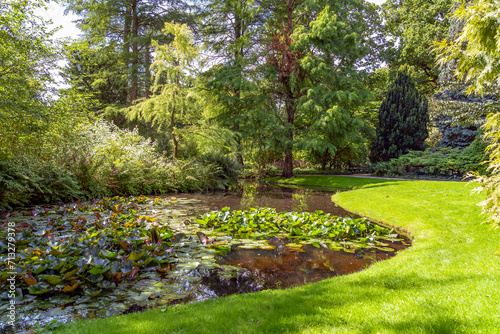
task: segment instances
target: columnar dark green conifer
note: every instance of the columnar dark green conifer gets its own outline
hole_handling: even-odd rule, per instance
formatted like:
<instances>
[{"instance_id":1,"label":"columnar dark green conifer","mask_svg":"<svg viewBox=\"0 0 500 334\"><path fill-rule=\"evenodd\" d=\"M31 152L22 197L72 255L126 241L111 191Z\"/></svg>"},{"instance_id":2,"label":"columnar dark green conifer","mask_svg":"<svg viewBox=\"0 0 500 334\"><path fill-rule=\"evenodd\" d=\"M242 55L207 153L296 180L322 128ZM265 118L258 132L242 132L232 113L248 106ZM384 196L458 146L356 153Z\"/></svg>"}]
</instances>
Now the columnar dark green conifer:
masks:
<instances>
[{"instance_id":1,"label":"columnar dark green conifer","mask_svg":"<svg viewBox=\"0 0 500 334\"><path fill-rule=\"evenodd\" d=\"M379 125L376 140L372 154L372 160L377 161L386 161L392 158L396 158L408 152L408 150L424 150L424 140L428 137L427 126L429 122L428 107L427 100L419 94L407 70L406 69L399 72L380 107L379 112Z\"/></svg>"}]
</instances>

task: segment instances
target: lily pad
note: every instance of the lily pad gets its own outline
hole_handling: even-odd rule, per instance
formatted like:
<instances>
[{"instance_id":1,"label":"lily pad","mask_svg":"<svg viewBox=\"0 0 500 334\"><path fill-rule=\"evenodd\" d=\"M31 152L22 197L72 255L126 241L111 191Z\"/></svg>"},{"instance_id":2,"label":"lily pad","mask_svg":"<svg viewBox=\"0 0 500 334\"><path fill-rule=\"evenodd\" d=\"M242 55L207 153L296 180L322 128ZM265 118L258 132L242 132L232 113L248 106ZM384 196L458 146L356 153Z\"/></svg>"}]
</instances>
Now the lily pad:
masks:
<instances>
[{"instance_id":1,"label":"lily pad","mask_svg":"<svg viewBox=\"0 0 500 334\"><path fill-rule=\"evenodd\" d=\"M101 255L106 258L109 259L113 259L117 257L118 255L118 253L114 252L104 249L102 250L101 251Z\"/></svg>"},{"instance_id":2,"label":"lily pad","mask_svg":"<svg viewBox=\"0 0 500 334\"><path fill-rule=\"evenodd\" d=\"M392 252L395 250L389 247L386 247L378 246L376 247L375 248L382 251Z\"/></svg>"},{"instance_id":3,"label":"lily pad","mask_svg":"<svg viewBox=\"0 0 500 334\"><path fill-rule=\"evenodd\" d=\"M294 251L300 252L304 252L303 248L303 244L297 243L288 243L287 242L286 247L289 248Z\"/></svg>"},{"instance_id":4,"label":"lily pad","mask_svg":"<svg viewBox=\"0 0 500 334\"><path fill-rule=\"evenodd\" d=\"M128 256L128 260L131 261L137 261L143 258L146 254L146 252L140 252L142 253L137 252L133 252Z\"/></svg>"},{"instance_id":5,"label":"lily pad","mask_svg":"<svg viewBox=\"0 0 500 334\"><path fill-rule=\"evenodd\" d=\"M249 242L245 242L244 244L238 245L238 248L247 249L255 249L272 250L276 248L276 247L271 245L265 240L253 240Z\"/></svg>"},{"instance_id":6,"label":"lily pad","mask_svg":"<svg viewBox=\"0 0 500 334\"><path fill-rule=\"evenodd\" d=\"M28 276L23 276L22 278L27 285L29 286L34 285L38 283L36 279Z\"/></svg>"},{"instance_id":7,"label":"lily pad","mask_svg":"<svg viewBox=\"0 0 500 334\"><path fill-rule=\"evenodd\" d=\"M47 293L51 291L48 287L48 286L42 283L39 283L29 286L28 290L30 294L34 295L38 295Z\"/></svg>"},{"instance_id":8,"label":"lily pad","mask_svg":"<svg viewBox=\"0 0 500 334\"><path fill-rule=\"evenodd\" d=\"M138 302L143 301L147 299L151 296L151 293L149 292L144 292L140 294L132 293L131 295L130 293L128 298L129 298L133 300Z\"/></svg>"},{"instance_id":9,"label":"lily pad","mask_svg":"<svg viewBox=\"0 0 500 334\"><path fill-rule=\"evenodd\" d=\"M92 297L96 297L98 295L103 291L101 290L85 290L85 295Z\"/></svg>"},{"instance_id":10,"label":"lily pad","mask_svg":"<svg viewBox=\"0 0 500 334\"><path fill-rule=\"evenodd\" d=\"M176 266L177 269L188 270L192 270L197 268L200 264L200 262L196 261L192 261L190 262L186 262L178 263Z\"/></svg>"},{"instance_id":11,"label":"lily pad","mask_svg":"<svg viewBox=\"0 0 500 334\"><path fill-rule=\"evenodd\" d=\"M77 289L80 284L81 283L77 282L76 283L68 285L67 285L63 288L62 292L73 292Z\"/></svg>"},{"instance_id":12,"label":"lily pad","mask_svg":"<svg viewBox=\"0 0 500 334\"><path fill-rule=\"evenodd\" d=\"M56 285L60 283L63 279L62 277L55 275L40 275L39 277L43 279L48 283L51 285Z\"/></svg>"}]
</instances>

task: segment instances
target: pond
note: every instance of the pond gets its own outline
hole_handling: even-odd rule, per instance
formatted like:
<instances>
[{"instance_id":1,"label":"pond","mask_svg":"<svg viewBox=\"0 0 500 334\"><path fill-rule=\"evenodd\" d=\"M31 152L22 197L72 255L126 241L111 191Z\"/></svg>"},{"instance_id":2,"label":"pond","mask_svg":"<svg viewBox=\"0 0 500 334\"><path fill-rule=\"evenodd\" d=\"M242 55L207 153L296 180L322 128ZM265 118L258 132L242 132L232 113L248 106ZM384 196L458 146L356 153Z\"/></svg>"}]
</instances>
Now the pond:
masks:
<instances>
[{"instance_id":1,"label":"pond","mask_svg":"<svg viewBox=\"0 0 500 334\"><path fill-rule=\"evenodd\" d=\"M205 194L181 194L158 197L115 198L83 203L59 204L15 211L9 214L3 227L15 226L18 251L14 264L17 273L16 330L30 328L37 323L43 326L57 321L63 322L95 317L104 317L140 311L156 307L168 307L173 304L196 301L232 294L298 286L361 270L376 261L387 259L411 244L407 238L393 233L387 235L386 240L376 239L363 246L345 239L329 243L322 239L304 239L296 229L286 236L280 231L267 235L246 232L243 237L220 231L227 227L211 228L198 219L208 211L217 210L225 217L229 215L228 206L234 214L248 208L271 207L279 211L309 212L323 216L318 210L333 216L359 218L337 206L330 200L332 192L318 190L287 188L248 183L243 185L236 191ZM0 311L2 324L8 323L8 293L4 291ZM8 269L3 252L1 284L7 288ZM261 211L242 211L246 215L260 215ZM6 246L5 234L0 239L4 250ZM64 247L73 256L62 255ZM289 219L303 219L298 213ZM327 214L326 226L333 221ZM263 209L275 216L272 210Z\"/></svg>"}]
</instances>

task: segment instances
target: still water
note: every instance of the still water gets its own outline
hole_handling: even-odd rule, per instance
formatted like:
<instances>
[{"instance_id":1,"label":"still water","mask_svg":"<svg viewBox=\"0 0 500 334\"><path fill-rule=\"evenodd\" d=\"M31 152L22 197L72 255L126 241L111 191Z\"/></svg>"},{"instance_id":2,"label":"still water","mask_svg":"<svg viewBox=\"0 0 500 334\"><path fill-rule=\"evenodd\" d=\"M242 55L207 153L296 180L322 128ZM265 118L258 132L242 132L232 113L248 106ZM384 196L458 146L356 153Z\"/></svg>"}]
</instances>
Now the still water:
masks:
<instances>
[{"instance_id":1,"label":"still water","mask_svg":"<svg viewBox=\"0 0 500 334\"><path fill-rule=\"evenodd\" d=\"M331 201L332 191L326 191L307 189L280 187L270 184L246 183L242 183L237 191L207 193L179 194L178 197L200 201L196 205L192 207L192 213L199 214L212 210L219 210L225 207L229 207L233 210L239 210L262 207L269 207L274 208L278 211L287 211L312 212L319 210L341 217L359 217L341 208Z\"/></svg>"},{"instance_id":2,"label":"still water","mask_svg":"<svg viewBox=\"0 0 500 334\"><path fill-rule=\"evenodd\" d=\"M168 221L175 233L177 261L168 272L159 273L154 270L142 270L134 280L122 280L112 291L104 291L97 296L64 294L26 295L18 302L18 328L29 328L38 322L42 326L55 320L63 322L99 317L104 317L140 311L150 308L163 307L182 302L198 301L236 293L244 293L276 288L281 289L315 282L335 276L347 274L364 269L372 263L394 256L396 252L409 246L409 241L406 237L396 242L383 244L394 251L374 249L352 249L334 250L324 245L303 245L299 248L288 247L290 240L274 237L267 239L267 244L274 246L273 250L248 247L248 240L236 240L229 236L221 238L229 241L230 252L219 252L201 245L195 232L203 230L193 222L196 217L208 211L229 207L234 210L262 207L271 207L281 211L297 211L312 212L317 210L343 217L358 217L337 206L331 201L332 192L318 190L296 189L249 183L241 185L236 191L201 194L173 194L161 197L163 204L152 209L145 207L138 214L154 217L161 221ZM29 208L13 212L11 218L17 224L29 224L35 226L46 224L47 217L28 217ZM6 324L7 309L2 306L0 310L0 319ZM71 215L67 214L65 219L71 219ZM5 296L1 295L3 305Z\"/></svg>"},{"instance_id":3,"label":"still water","mask_svg":"<svg viewBox=\"0 0 500 334\"><path fill-rule=\"evenodd\" d=\"M235 293L250 292L271 288L286 288L316 282L334 276L347 274L364 269L374 262L387 259L395 255L398 251L408 247L410 243L408 238L401 236L402 240L398 242L387 242L386 246L395 251L383 251L375 249L333 250L323 245L319 248L311 245L303 245L299 251L286 246L291 240L274 237L267 242L276 248L271 250L240 248L237 244L232 246L229 253L215 256L216 264L240 267L238 276L227 279L222 279L216 274L212 273L204 276L202 284L206 286L218 296L223 296ZM183 194L178 197L199 201L198 205L191 207L193 214L201 214L211 210L219 210L225 207L229 207L233 210L241 210L260 207L269 207L274 208L278 211L288 211L311 212L318 210L342 217L358 218L358 216L343 209L331 201L332 191L278 187L272 185L247 183L243 185L238 191L207 194ZM184 205L181 201L177 207L181 210Z\"/></svg>"}]
</instances>

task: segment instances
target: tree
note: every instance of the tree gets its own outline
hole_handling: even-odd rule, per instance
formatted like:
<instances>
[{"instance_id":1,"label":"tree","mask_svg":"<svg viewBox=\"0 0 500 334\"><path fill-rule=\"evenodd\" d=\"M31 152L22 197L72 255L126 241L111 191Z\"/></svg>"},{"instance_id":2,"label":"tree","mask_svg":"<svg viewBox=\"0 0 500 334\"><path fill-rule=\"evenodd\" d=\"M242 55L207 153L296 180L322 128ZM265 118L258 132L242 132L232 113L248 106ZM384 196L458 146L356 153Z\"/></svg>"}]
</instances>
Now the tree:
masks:
<instances>
[{"instance_id":1,"label":"tree","mask_svg":"<svg viewBox=\"0 0 500 334\"><path fill-rule=\"evenodd\" d=\"M454 73L458 79L468 84L468 92L483 95L490 95L498 101L498 85L500 81L500 51L498 47L500 43L500 5L497 1L477 0L462 3L452 14L452 18L462 23L462 27L458 33L449 36L437 45L441 52L440 61L442 65L452 62L455 69ZM490 176L477 176L475 180L481 184L476 190L486 192L487 196L486 200L479 204L496 226L500 226L500 115L498 111L498 102L489 101L489 109L486 105L487 117L483 127L485 131L483 138L488 145L487 150L489 157L489 166ZM481 111L485 110L484 105ZM472 117L476 116L475 112Z\"/></svg>"},{"instance_id":2,"label":"tree","mask_svg":"<svg viewBox=\"0 0 500 334\"><path fill-rule=\"evenodd\" d=\"M211 68L204 73L207 89L213 96L214 104L211 109L213 115L223 127L231 129L235 136L235 142L233 146L233 154L238 163L243 164L242 137L253 132L248 127L244 129L244 122L254 105L254 98L257 87L255 81L255 64L257 60L257 52L261 47L258 40L263 22L258 10L258 6L254 1L234 0L212 0L207 2L203 10L201 37L207 50L211 53L210 60Z\"/></svg>"},{"instance_id":3,"label":"tree","mask_svg":"<svg viewBox=\"0 0 500 334\"><path fill-rule=\"evenodd\" d=\"M284 169L282 177L293 177L293 148L297 131L307 131L317 118L332 109L336 113L348 112L366 100L368 95L361 83L362 74L359 68L374 50L367 41L368 24L362 16L370 7L359 1L341 1L333 3L331 7L320 1L275 0L262 2L261 7L268 11L267 35L267 70L266 79L268 90L274 97L276 114L282 125L285 136L282 140L284 155Z\"/></svg>"},{"instance_id":4,"label":"tree","mask_svg":"<svg viewBox=\"0 0 500 334\"><path fill-rule=\"evenodd\" d=\"M372 153L372 160L379 160L386 161L392 158L397 158L411 150L424 150L424 142L428 135L427 125L429 122L427 99L421 97L418 92L407 68L399 72L394 82L391 86L384 101L382 103L379 110L379 124L374 150Z\"/></svg>"},{"instance_id":5,"label":"tree","mask_svg":"<svg viewBox=\"0 0 500 334\"><path fill-rule=\"evenodd\" d=\"M327 166L331 167L339 168L343 165L361 163L366 160L367 146L367 140L362 131L366 126L363 121L347 112L338 110L338 108L333 108L328 110L314 122L304 136L298 138L297 146L305 152L309 160L320 165L322 170L325 170Z\"/></svg>"},{"instance_id":6,"label":"tree","mask_svg":"<svg viewBox=\"0 0 500 334\"><path fill-rule=\"evenodd\" d=\"M104 106L115 104L125 104L129 88L127 75L117 75L122 69L122 64L120 64L120 55L106 49L90 46L88 42L84 41L79 41L67 46L66 57L67 62L62 74L68 84L82 94L90 94L101 103L100 110Z\"/></svg>"},{"instance_id":7,"label":"tree","mask_svg":"<svg viewBox=\"0 0 500 334\"><path fill-rule=\"evenodd\" d=\"M47 29L48 23L35 15L36 8L44 6L44 1L9 0L0 2L0 119L0 150L10 155L15 155L22 140L27 136L43 129L46 118L50 116L46 109L51 93L48 87L51 80L50 71L56 68L57 53L55 44L50 39L53 33Z\"/></svg>"},{"instance_id":8,"label":"tree","mask_svg":"<svg viewBox=\"0 0 500 334\"><path fill-rule=\"evenodd\" d=\"M500 40L499 31L500 33L499 20L495 15L500 11L500 5L495 2L483 0L478 0L474 1L464 2L451 15L454 19L462 23L462 27L459 32L443 39L437 46L441 53L439 61L441 65L451 62L456 64L454 73L459 80L463 80L469 85L468 93L486 94L491 93L498 83L500 76L499 63L500 65L500 53L498 49L498 44Z\"/></svg>"},{"instance_id":9,"label":"tree","mask_svg":"<svg viewBox=\"0 0 500 334\"><path fill-rule=\"evenodd\" d=\"M397 68L402 65L406 64L412 67L420 78L419 84L425 91L430 92L436 89L438 85L439 68L436 64L436 58L437 54L433 49L434 43L444 38L448 32L450 25L447 15L450 10L454 0L387 0L382 6L383 15L386 21L386 27L389 33L398 43L397 52L390 62L392 66Z\"/></svg>"},{"instance_id":10,"label":"tree","mask_svg":"<svg viewBox=\"0 0 500 334\"><path fill-rule=\"evenodd\" d=\"M196 95L191 83L189 75L190 66L198 54L197 49L194 45L194 39L191 31L186 24L177 24L173 23L166 23L162 32L172 37L171 43L161 45L154 41L156 56L152 66L154 73L154 80L152 88L153 96L141 100L134 106L128 109L128 118L133 119L139 118L157 125L161 128L168 127L173 145L173 157L178 158L178 145L180 137L179 128L179 116L186 116L196 110Z\"/></svg>"},{"instance_id":11,"label":"tree","mask_svg":"<svg viewBox=\"0 0 500 334\"><path fill-rule=\"evenodd\" d=\"M454 60L444 62L438 62L440 69L439 79L440 85L440 90L435 94L430 102L431 120L436 123L441 135L440 146L464 147L470 145L475 139L478 134L478 129L483 125L487 113L486 106L496 100L494 94L488 94L484 95L475 93L471 93L469 85L466 80L457 77L457 62ZM450 26L447 39L452 40L458 37L461 33L464 26L464 20L458 19L454 17L450 13L449 18ZM457 3L452 10L461 10ZM436 51L440 51L438 47Z\"/></svg>"},{"instance_id":12,"label":"tree","mask_svg":"<svg viewBox=\"0 0 500 334\"><path fill-rule=\"evenodd\" d=\"M104 75L103 81L108 79L106 75L112 74L118 77L126 77L128 91L123 92L120 88L122 95L120 100L122 104L131 103L141 97L146 97L150 95L151 77L150 67L152 56L152 41L165 42L164 37L161 33L164 23L173 20L187 20L185 11L188 7L183 1L149 0L68 0L68 6L67 10L84 17L78 21L78 26L85 33L85 38L92 48L98 46L101 52L100 58L109 58L103 62L110 64L107 70L100 69L98 73Z\"/></svg>"}]
</instances>

